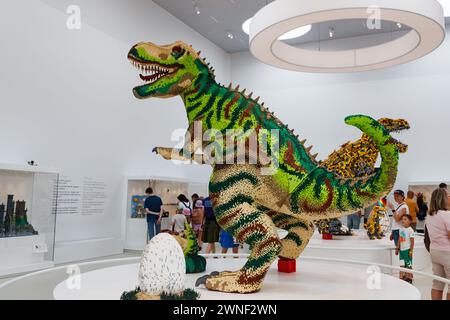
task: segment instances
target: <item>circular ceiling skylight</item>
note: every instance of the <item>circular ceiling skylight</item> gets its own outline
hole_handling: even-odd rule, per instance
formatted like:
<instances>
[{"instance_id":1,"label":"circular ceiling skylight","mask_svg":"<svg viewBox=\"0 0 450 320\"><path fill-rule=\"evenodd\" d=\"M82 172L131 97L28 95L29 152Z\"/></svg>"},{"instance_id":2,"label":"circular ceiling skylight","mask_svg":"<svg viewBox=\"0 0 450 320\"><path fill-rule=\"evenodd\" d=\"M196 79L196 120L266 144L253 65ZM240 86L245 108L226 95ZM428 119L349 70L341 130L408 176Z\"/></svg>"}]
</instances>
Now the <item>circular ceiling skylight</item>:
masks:
<instances>
[{"instance_id":1,"label":"circular ceiling skylight","mask_svg":"<svg viewBox=\"0 0 450 320\"><path fill-rule=\"evenodd\" d=\"M267 64L289 70L308 72L322 72L335 73L365 71L390 67L415 60L428 54L441 45L445 37L445 25L443 9L439 2L435 0L354 0L341 1L331 0L312 1L306 0L278 0L272 2L260 10L252 19L250 37L250 50L255 57ZM279 40L280 36L291 30L303 26L334 20L365 19L368 27L376 28L381 16L383 20L407 26L411 29L400 37L378 45L374 45L361 48L336 51L328 50L318 50L292 46ZM444 0L447 4L450 0Z\"/></svg>"},{"instance_id":2,"label":"circular ceiling skylight","mask_svg":"<svg viewBox=\"0 0 450 320\"><path fill-rule=\"evenodd\" d=\"M306 26L299 27L287 32L278 38L278 40L287 40L297 38L302 36L308 33L311 29L311 25L304 25ZM250 34L250 26L252 19L253 18L249 18L243 23L242 28L244 32L248 35Z\"/></svg>"}]
</instances>

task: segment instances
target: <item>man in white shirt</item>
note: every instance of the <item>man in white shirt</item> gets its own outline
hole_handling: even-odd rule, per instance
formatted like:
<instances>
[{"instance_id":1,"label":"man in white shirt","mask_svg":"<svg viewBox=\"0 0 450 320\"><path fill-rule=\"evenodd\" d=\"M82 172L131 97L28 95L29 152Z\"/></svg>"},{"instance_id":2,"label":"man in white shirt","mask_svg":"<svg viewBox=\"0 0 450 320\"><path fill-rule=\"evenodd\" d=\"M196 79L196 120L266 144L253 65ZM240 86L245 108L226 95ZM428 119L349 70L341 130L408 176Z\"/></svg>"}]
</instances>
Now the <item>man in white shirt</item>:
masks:
<instances>
[{"instance_id":1,"label":"man in white shirt","mask_svg":"<svg viewBox=\"0 0 450 320\"><path fill-rule=\"evenodd\" d=\"M395 190L394 193L394 199L396 203L396 206L389 201L388 206L391 210L393 219L391 230L391 234L390 239L394 241L396 247L398 246L399 236L399 231L402 226L401 223L402 217L405 215L409 215L409 209L405 201L405 193L401 190Z\"/></svg>"}]
</instances>

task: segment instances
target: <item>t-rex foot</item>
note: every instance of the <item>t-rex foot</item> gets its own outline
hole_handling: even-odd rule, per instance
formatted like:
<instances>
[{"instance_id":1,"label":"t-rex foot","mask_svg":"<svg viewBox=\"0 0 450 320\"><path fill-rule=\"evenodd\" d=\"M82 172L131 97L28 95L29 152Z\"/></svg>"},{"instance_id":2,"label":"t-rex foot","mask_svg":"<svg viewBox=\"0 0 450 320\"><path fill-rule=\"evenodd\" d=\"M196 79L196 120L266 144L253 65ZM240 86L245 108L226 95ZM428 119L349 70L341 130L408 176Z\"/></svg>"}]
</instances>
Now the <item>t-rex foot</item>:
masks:
<instances>
[{"instance_id":1,"label":"t-rex foot","mask_svg":"<svg viewBox=\"0 0 450 320\"><path fill-rule=\"evenodd\" d=\"M216 272L206 276L202 277L197 280L196 285L204 284L206 288L210 290L223 292L234 293L250 293L261 290L262 281L252 282L243 282L242 271L234 271L236 272L227 271L218 273Z\"/></svg>"}]
</instances>

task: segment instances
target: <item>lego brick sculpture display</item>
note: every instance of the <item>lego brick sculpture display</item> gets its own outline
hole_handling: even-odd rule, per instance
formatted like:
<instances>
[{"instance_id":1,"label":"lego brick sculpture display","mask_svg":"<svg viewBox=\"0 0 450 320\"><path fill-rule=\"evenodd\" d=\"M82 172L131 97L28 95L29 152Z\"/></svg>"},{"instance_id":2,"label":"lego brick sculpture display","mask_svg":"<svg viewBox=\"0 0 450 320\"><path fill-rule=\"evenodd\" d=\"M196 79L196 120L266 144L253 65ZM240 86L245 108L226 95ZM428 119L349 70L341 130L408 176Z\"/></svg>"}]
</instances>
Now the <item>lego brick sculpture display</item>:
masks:
<instances>
[{"instance_id":1,"label":"lego brick sculpture display","mask_svg":"<svg viewBox=\"0 0 450 320\"><path fill-rule=\"evenodd\" d=\"M39 234L28 221L28 218L26 206L26 201L14 201L14 195L7 195L7 204L0 204L0 237L10 237L25 236L34 235Z\"/></svg>"},{"instance_id":2,"label":"lego brick sculpture display","mask_svg":"<svg viewBox=\"0 0 450 320\"><path fill-rule=\"evenodd\" d=\"M121 297L122 300L147 300L196 299L199 295L190 289L185 289L185 270L186 272L185 258L182 248L173 236L167 233L161 233L152 238L145 248L142 255L138 274L139 285L135 290L128 292L124 292Z\"/></svg>"},{"instance_id":3,"label":"lego brick sculpture display","mask_svg":"<svg viewBox=\"0 0 450 320\"><path fill-rule=\"evenodd\" d=\"M386 207L386 198L379 199L378 205L374 206L367 220L368 221L364 224L364 228L368 231L367 232L368 237L372 240L377 239L382 239L385 234L381 221L383 218L387 216Z\"/></svg>"},{"instance_id":4,"label":"lego brick sculpture display","mask_svg":"<svg viewBox=\"0 0 450 320\"><path fill-rule=\"evenodd\" d=\"M399 153L404 151L406 147L391 136L391 132L382 123L364 115L353 115L345 119L346 124L354 126L363 132L381 155L380 167L355 177L346 177L316 160L317 154L311 154L312 146L307 147L303 141L252 95L231 86L223 86L215 80L214 71L192 47L181 41L170 45L160 46L150 43L140 43L132 47L128 54L128 60L137 68L144 83L134 88L133 92L136 98L165 98L180 96L185 105L189 126L186 135L184 149L157 147L153 150L165 159L191 161L209 164L213 167L209 188L215 214L219 225L240 242L250 244L251 253L245 265L238 271L214 273L202 280L207 289L225 292L249 293L260 290L266 273L277 256L286 259L296 259L304 249L313 233L315 221L348 215L375 202L391 190L396 180ZM360 163L364 169L368 150L359 149L356 155L345 153L342 158ZM285 229L288 233L284 239L279 240L277 228ZM396 130L408 129L407 121ZM231 130L233 134L232 139L222 139L228 136Z\"/></svg>"},{"instance_id":5,"label":"lego brick sculpture display","mask_svg":"<svg viewBox=\"0 0 450 320\"><path fill-rule=\"evenodd\" d=\"M186 269L186 273L200 273L205 271L206 267L206 260L203 256L199 255L199 247L196 235L193 231L189 223L185 222L185 230L183 235L178 235L174 236L181 246L185 257Z\"/></svg>"},{"instance_id":6,"label":"lego brick sculpture display","mask_svg":"<svg viewBox=\"0 0 450 320\"><path fill-rule=\"evenodd\" d=\"M326 219L320 220L316 222L316 225L320 234L325 235L349 236L353 234L351 230L346 226L342 224L342 223L339 219L335 218L331 219ZM331 238L325 236L324 239L329 239Z\"/></svg>"},{"instance_id":7,"label":"lego brick sculpture display","mask_svg":"<svg viewBox=\"0 0 450 320\"><path fill-rule=\"evenodd\" d=\"M379 151L373 140L367 134L363 133L361 138L357 141L344 143L341 147L330 154L329 157L322 162L320 164L337 175L342 178L361 178L373 175L375 171L375 164L379 155ZM350 230L341 229L342 223L336 221L332 219L325 219L327 220L317 222L316 224L320 233L324 235L330 234L351 235ZM387 131L394 132L409 129L409 125L406 120L400 119L381 118L377 120ZM397 146L400 153L405 153L407 150L407 146L397 141ZM328 227L330 224L335 226L334 231L330 231Z\"/></svg>"}]
</instances>

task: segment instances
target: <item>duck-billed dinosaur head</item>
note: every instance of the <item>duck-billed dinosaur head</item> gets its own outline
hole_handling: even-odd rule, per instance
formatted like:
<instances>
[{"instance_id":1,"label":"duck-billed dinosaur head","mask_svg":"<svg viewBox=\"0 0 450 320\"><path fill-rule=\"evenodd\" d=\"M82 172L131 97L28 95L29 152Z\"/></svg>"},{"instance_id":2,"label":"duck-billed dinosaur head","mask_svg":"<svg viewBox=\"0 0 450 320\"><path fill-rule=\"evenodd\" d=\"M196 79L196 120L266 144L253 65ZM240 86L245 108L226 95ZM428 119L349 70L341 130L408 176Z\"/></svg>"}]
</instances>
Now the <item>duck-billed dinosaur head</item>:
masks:
<instances>
[{"instance_id":1,"label":"duck-billed dinosaur head","mask_svg":"<svg viewBox=\"0 0 450 320\"><path fill-rule=\"evenodd\" d=\"M398 119L382 118L377 121L390 133L395 132L393 133L398 133L405 130L409 130L410 128L409 122L403 119ZM395 140L398 150L401 153L406 153L408 149L407 145Z\"/></svg>"},{"instance_id":2,"label":"duck-billed dinosaur head","mask_svg":"<svg viewBox=\"0 0 450 320\"><path fill-rule=\"evenodd\" d=\"M410 129L409 123L406 120L402 119L398 119L382 118L377 120L377 121L380 125L384 127L388 133L393 133L391 132L397 133L406 130ZM408 149L408 146L394 139L393 142L395 141L399 153L406 153ZM362 140L367 139L373 140L367 134L363 134Z\"/></svg>"},{"instance_id":3,"label":"duck-billed dinosaur head","mask_svg":"<svg viewBox=\"0 0 450 320\"><path fill-rule=\"evenodd\" d=\"M399 153L404 153L408 151L408 146L393 138L390 133L394 132L396 133L409 129L410 127L409 123L403 119L396 119L382 118L378 120L375 120L369 117L358 115L354 116L350 116L345 119L346 124L354 126L360 129L378 145L394 145Z\"/></svg>"},{"instance_id":4,"label":"duck-billed dinosaur head","mask_svg":"<svg viewBox=\"0 0 450 320\"><path fill-rule=\"evenodd\" d=\"M149 42L142 42L137 44L131 48L128 54L129 61L138 69L142 84L133 88L133 92L136 97L140 99L154 97L167 98L182 94L185 90L191 86L194 82L202 73L206 76L214 76L209 68L196 51L191 46L179 41L172 44L159 46Z\"/></svg>"}]
</instances>

